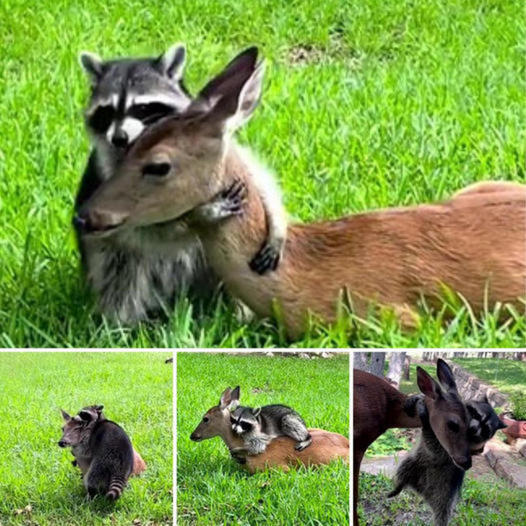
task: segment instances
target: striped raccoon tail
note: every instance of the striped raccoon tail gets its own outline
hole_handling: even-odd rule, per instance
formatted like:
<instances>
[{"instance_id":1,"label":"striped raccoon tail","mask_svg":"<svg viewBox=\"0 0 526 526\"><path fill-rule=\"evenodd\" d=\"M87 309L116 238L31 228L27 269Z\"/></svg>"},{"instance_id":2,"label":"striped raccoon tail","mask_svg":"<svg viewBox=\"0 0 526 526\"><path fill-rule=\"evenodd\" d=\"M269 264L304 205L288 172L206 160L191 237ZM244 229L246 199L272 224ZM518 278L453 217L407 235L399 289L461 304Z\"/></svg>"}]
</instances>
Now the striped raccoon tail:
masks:
<instances>
[{"instance_id":1,"label":"striped raccoon tail","mask_svg":"<svg viewBox=\"0 0 526 526\"><path fill-rule=\"evenodd\" d=\"M121 495L124 489L126 482L124 478L117 476L111 476L109 488L105 496L110 500L114 501L118 499Z\"/></svg>"}]
</instances>

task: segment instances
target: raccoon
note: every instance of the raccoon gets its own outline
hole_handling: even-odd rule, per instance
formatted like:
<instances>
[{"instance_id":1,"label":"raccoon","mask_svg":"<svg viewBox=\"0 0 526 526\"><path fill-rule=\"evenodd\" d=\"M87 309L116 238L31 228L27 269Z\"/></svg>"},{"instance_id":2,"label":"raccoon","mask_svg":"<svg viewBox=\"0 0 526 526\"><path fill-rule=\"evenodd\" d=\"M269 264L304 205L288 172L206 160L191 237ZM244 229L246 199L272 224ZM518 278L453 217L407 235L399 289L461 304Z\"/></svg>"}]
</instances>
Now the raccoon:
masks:
<instances>
[{"instance_id":1,"label":"raccoon","mask_svg":"<svg viewBox=\"0 0 526 526\"><path fill-rule=\"evenodd\" d=\"M312 443L312 439L302 418L298 413L289 407L277 404L264 406L260 408L239 407L232 412L230 420L233 432L244 439L244 449L251 455L256 455L264 452L269 442L279 436L287 436L297 441L295 449L301 452Z\"/></svg>"},{"instance_id":2,"label":"raccoon","mask_svg":"<svg viewBox=\"0 0 526 526\"><path fill-rule=\"evenodd\" d=\"M167 229L161 225L145 228L138 228L100 239L94 239L84 235L83 225L77 214L80 208L107 179L111 178L126 152L144 129L166 116L183 112L193 100L184 84L183 75L186 53L183 44L176 44L159 57L133 59L129 58L106 61L91 53L81 53L80 61L91 82L91 96L85 115L86 128L92 140L93 148L75 198L73 222L83 267L89 284L96 294L100 312L124 323L131 323L145 319L167 307L179 293L189 292L199 297L208 294L220 283L207 266L199 240L183 222L178 222L176 231L177 249L173 249L174 228ZM252 269L261 274L277 267L286 234L286 222L280 196L269 176L262 171L257 181L266 209L269 225L268 239L250 263ZM211 219L228 217L229 203L209 208Z\"/></svg>"},{"instance_id":3,"label":"raccoon","mask_svg":"<svg viewBox=\"0 0 526 526\"><path fill-rule=\"evenodd\" d=\"M485 443L493 437L498 430L507 427L499 418L490 404L486 396L481 400L472 400L465 403L471 418L468 429L468 439L470 443L470 448L473 455L481 454L484 449Z\"/></svg>"},{"instance_id":4,"label":"raccoon","mask_svg":"<svg viewBox=\"0 0 526 526\"><path fill-rule=\"evenodd\" d=\"M107 420L97 408L102 406L90 406L73 417L61 410L64 421L63 434L58 443L59 447L70 447L84 476L84 485L90 498L103 493L109 500L116 500L120 497L133 470L134 458L133 448L129 438L122 428L114 422Z\"/></svg>"}]
</instances>

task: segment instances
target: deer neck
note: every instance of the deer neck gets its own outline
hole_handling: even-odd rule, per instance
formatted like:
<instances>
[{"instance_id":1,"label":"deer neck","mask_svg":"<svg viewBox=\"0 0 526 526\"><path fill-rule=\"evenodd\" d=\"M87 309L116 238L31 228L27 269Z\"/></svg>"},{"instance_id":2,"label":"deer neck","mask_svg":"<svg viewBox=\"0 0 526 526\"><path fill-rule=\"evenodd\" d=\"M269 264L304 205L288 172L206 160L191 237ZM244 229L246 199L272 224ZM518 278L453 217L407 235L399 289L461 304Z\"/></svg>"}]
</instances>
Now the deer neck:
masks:
<instances>
[{"instance_id":1,"label":"deer neck","mask_svg":"<svg viewBox=\"0 0 526 526\"><path fill-rule=\"evenodd\" d=\"M253 173L250 166L239 153L234 143L228 149L219 171L222 188L227 188L238 179L246 185L246 198L242 214L225 220L214 226L207 226L199 232L209 264L226 285L230 292L262 315L269 315L271 311L262 306L271 306L272 298L276 297L279 287L279 272L268 272L262 276L249 269L249 263L258 252L267 238L268 223L260 188L254 181L258 174ZM263 307L258 309L255 305Z\"/></svg>"}]
</instances>

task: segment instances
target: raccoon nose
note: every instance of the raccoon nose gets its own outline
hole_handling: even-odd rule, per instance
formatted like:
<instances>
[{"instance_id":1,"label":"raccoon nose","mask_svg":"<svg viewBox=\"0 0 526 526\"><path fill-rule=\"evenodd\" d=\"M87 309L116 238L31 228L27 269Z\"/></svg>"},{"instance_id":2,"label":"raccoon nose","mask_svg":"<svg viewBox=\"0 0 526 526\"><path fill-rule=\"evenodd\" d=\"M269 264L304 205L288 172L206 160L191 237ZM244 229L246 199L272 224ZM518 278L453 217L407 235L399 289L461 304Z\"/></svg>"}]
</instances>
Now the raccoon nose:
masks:
<instances>
[{"instance_id":1,"label":"raccoon nose","mask_svg":"<svg viewBox=\"0 0 526 526\"><path fill-rule=\"evenodd\" d=\"M111 230L123 224L127 217L127 215L117 212L92 210L85 212L81 212L75 215L73 222L74 226L80 231L84 233L91 233L107 231Z\"/></svg>"},{"instance_id":2,"label":"raccoon nose","mask_svg":"<svg viewBox=\"0 0 526 526\"><path fill-rule=\"evenodd\" d=\"M119 128L114 133L111 141L114 146L118 148L123 148L127 146L128 144L129 138L127 133L121 128Z\"/></svg>"},{"instance_id":3,"label":"raccoon nose","mask_svg":"<svg viewBox=\"0 0 526 526\"><path fill-rule=\"evenodd\" d=\"M65 441L61 440L58 442L58 446L62 448L66 447L66 445Z\"/></svg>"}]
</instances>

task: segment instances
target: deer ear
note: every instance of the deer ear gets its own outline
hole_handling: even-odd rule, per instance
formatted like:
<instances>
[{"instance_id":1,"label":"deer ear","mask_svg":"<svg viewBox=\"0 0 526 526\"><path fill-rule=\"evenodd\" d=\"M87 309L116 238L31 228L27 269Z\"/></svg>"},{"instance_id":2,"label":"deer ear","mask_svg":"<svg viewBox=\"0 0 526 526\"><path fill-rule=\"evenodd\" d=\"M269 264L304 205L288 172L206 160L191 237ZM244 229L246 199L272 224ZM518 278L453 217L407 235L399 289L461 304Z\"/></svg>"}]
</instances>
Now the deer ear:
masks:
<instances>
[{"instance_id":1,"label":"deer ear","mask_svg":"<svg viewBox=\"0 0 526 526\"><path fill-rule=\"evenodd\" d=\"M79 56L79 61L89 78L92 85L94 86L98 83L104 72L104 64L101 58L97 55L92 53L86 52L81 52Z\"/></svg>"},{"instance_id":2,"label":"deer ear","mask_svg":"<svg viewBox=\"0 0 526 526\"><path fill-rule=\"evenodd\" d=\"M440 387L436 381L423 369L421 367L417 367L417 384L421 392L426 396L434 400L435 400L442 396L442 393Z\"/></svg>"},{"instance_id":3,"label":"deer ear","mask_svg":"<svg viewBox=\"0 0 526 526\"><path fill-rule=\"evenodd\" d=\"M437 376L442 386L446 387L448 391L452 391L457 392L457 388L453 373L449 365L443 360L439 358L437 361Z\"/></svg>"},{"instance_id":4,"label":"deer ear","mask_svg":"<svg viewBox=\"0 0 526 526\"><path fill-rule=\"evenodd\" d=\"M177 43L172 46L164 53L156 59L155 64L158 70L165 76L176 82L180 81L182 79L184 72L184 68L186 60L186 49L184 44L180 43Z\"/></svg>"},{"instance_id":5,"label":"deer ear","mask_svg":"<svg viewBox=\"0 0 526 526\"><path fill-rule=\"evenodd\" d=\"M206 121L215 123L223 129L227 128L232 130L240 126L248 120L260 100L262 79L264 70L263 62L257 63L258 50L255 46L242 52L229 63L223 71L209 82L201 91L199 95L191 105L188 111L203 114Z\"/></svg>"},{"instance_id":6,"label":"deer ear","mask_svg":"<svg viewBox=\"0 0 526 526\"><path fill-rule=\"evenodd\" d=\"M62 417L63 417L64 421L68 421L71 420L71 416L66 412L64 410L60 409Z\"/></svg>"},{"instance_id":7,"label":"deer ear","mask_svg":"<svg viewBox=\"0 0 526 526\"><path fill-rule=\"evenodd\" d=\"M231 399L234 400L238 401L240 397L240 386L237 386L232 390L231 395Z\"/></svg>"},{"instance_id":8,"label":"deer ear","mask_svg":"<svg viewBox=\"0 0 526 526\"><path fill-rule=\"evenodd\" d=\"M222 409L226 408L230 403L231 401L231 394L232 390L228 386L223 392L220 398L219 407Z\"/></svg>"}]
</instances>

